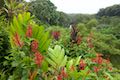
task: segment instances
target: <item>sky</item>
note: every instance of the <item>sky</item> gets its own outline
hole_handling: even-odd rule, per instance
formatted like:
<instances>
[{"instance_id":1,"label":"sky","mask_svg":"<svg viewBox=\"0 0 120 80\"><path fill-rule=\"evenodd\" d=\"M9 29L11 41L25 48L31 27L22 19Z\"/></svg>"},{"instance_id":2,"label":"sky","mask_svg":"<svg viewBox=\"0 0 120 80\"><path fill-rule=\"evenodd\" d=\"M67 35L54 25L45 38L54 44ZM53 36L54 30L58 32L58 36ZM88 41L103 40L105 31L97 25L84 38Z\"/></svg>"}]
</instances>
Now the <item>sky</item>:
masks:
<instances>
[{"instance_id":1,"label":"sky","mask_svg":"<svg viewBox=\"0 0 120 80\"><path fill-rule=\"evenodd\" d=\"M120 0L49 0L54 3L54 4L57 8L58 11L62 11L66 13L82 13L89 14L93 14L98 12L100 8L104 8L108 6L110 6L116 4L120 4ZM26 0L28 1L30 0Z\"/></svg>"},{"instance_id":2,"label":"sky","mask_svg":"<svg viewBox=\"0 0 120 80\"><path fill-rule=\"evenodd\" d=\"M98 12L100 8L104 8L108 6L110 6L116 4L120 4L120 0L51 0L55 5L56 7L57 5L57 10L60 11L62 11L68 13L84 13L93 14Z\"/></svg>"}]
</instances>

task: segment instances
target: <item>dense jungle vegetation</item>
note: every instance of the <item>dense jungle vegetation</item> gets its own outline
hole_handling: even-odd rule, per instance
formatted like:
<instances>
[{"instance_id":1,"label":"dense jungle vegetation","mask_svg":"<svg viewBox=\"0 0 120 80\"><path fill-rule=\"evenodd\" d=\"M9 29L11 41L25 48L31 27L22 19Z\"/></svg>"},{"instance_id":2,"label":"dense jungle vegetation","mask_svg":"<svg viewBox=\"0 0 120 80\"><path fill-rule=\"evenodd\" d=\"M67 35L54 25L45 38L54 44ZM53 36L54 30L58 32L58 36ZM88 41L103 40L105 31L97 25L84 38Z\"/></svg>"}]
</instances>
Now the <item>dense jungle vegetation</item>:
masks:
<instances>
[{"instance_id":1,"label":"dense jungle vegetation","mask_svg":"<svg viewBox=\"0 0 120 80\"><path fill-rule=\"evenodd\" d=\"M0 80L120 80L120 62L119 64L120 58L120 4L118 4L101 9L95 14L69 14L55 10L58 8L49 0L32 0L29 2L22 0L0 0Z\"/></svg>"}]
</instances>

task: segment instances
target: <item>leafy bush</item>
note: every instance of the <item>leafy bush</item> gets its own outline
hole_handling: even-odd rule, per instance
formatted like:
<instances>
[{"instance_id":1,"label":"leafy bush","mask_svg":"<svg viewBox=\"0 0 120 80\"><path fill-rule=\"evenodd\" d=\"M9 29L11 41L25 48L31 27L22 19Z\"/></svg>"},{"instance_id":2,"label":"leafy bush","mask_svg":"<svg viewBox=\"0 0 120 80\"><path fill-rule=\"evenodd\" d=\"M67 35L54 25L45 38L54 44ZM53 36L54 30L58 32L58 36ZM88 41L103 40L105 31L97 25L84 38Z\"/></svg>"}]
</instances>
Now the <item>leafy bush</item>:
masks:
<instances>
[{"instance_id":1,"label":"leafy bush","mask_svg":"<svg viewBox=\"0 0 120 80\"><path fill-rule=\"evenodd\" d=\"M0 70L3 70L8 67L3 66L3 62L7 59L3 58L8 55L9 55L10 43L9 44L8 32L6 31L7 25L4 19L4 16L1 16L0 19L1 23L0 21L0 63L1 67L0 65Z\"/></svg>"},{"instance_id":2,"label":"leafy bush","mask_svg":"<svg viewBox=\"0 0 120 80\"><path fill-rule=\"evenodd\" d=\"M91 33L88 37L88 39L86 38L84 38L80 44L70 42L70 38L66 37L66 39L61 39L61 38L66 35L63 35L64 33L61 33L59 41L53 40L54 45L53 46L51 43L51 46L55 48L51 48L49 46L51 40L48 32L45 31L44 27L36 25L32 19L29 12L28 14L27 12L23 14L20 14L16 17L14 17L13 21L10 26L10 30L9 35L11 47L11 53L10 55L5 57L6 61L4 61L4 65L9 65L12 69L12 73L9 73L7 79L13 79L11 80L17 79L28 80L37 80L42 79L51 80L49 79L56 80L63 80L61 79L67 80L76 79L74 80L85 79L112 79L113 77L111 76L112 68L111 63L107 60L103 59L101 54L96 53L93 47L89 46L91 45ZM76 49L82 51L83 52L75 51L76 52L74 53L79 55L72 56L73 54L71 49L67 54L67 50L70 48L65 46L68 46L66 45L72 46L76 46L74 47L76 48L72 50L76 50ZM2 74L1 73L1 77L0 77L2 80L5 79L6 75ZM64 41L62 40L68 40L67 44L64 45L63 46ZM70 32L67 28L66 31L63 30L63 32L64 32L68 31L67 35ZM60 47L59 45L55 45L55 44L59 44L58 43L64 47L65 48ZM70 56L66 56L69 54L71 54ZM87 44L86 42L87 40Z\"/></svg>"},{"instance_id":3,"label":"leafy bush","mask_svg":"<svg viewBox=\"0 0 120 80\"><path fill-rule=\"evenodd\" d=\"M120 21L119 17L113 16L115 17L103 17L96 19L95 15L79 14L68 14L61 12L56 11L56 7L48 0L41 0L31 1L29 11L33 14L35 14L35 17L28 12L24 12L27 8L26 3L22 1L10 0L2 0L0 4L0 15L5 15L0 17L0 72L0 80L119 80L119 75L120 71L119 70L120 64L118 63L120 59L119 60L120 54L120 25L119 21ZM72 29L67 28L71 21L78 24L72 26ZM49 26L51 25L61 25L59 26ZM59 27L63 25L65 27ZM112 67L116 67L118 68L114 68ZM110 8L105 8L108 9Z\"/></svg>"},{"instance_id":4,"label":"leafy bush","mask_svg":"<svg viewBox=\"0 0 120 80\"><path fill-rule=\"evenodd\" d=\"M113 78L110 74L112 69L111 65L108 60L103 59L100 54L97 54L97 57L94 53L90 53L94 55L90 58L91 57L86 57L83 59L81 59L81 56L75 58L74 56L74 58L70 58L65 55L64 48L63 50L60 46L56 45L54 48L54 49L49 48L48 53L48 57L46 57L46 59L50 65L48 70L53 73L49 74L49 76L52 76L52 79L62 80L63 79L67 80L76 79L74 80L83 79L113 79ZM89 53L88 55L90 55ZM48 77L47 79L49 79Z\"/></svg>"},{"instance_id":5,"label":"leafy bush","mask_svg":"<svg viewBox=\"0 0 120 80\"><path fill-rule=\"evenodd\" d=\"M31 19L30 13L25 13L23 14L19 14L18 17L14 17L13 22L11 24L10 29L10 33L9 38L10 36L10 41L12 49L11 48L11 53L10 55L5 57L8 61L5 61L4 64L6 65L10 65L11 68L13 68L13 72L9 75L8 79L21 79L26 80L28 79L33 80L35 78L39 79L38 78L38 77L41 72L39 73L38 73L40 69L38 68L41 67L42 62L45 63L43 55L45 55L47 49L49 45L50 41L48 32L45 32L44 27L36 25ZM44 70L44 69L45 68L41 69Z\"/></svg>"},{"instance_id":6,"label":"leafy bush","mask_svg":"<svg viewBox=\"0 0 120 80\"><path fill-rule=\"evenodd\" d=\"M88 29L90 29L97 26L98 22L96 19L92 19L86 24Z\"/></svg>"}]
</instances>

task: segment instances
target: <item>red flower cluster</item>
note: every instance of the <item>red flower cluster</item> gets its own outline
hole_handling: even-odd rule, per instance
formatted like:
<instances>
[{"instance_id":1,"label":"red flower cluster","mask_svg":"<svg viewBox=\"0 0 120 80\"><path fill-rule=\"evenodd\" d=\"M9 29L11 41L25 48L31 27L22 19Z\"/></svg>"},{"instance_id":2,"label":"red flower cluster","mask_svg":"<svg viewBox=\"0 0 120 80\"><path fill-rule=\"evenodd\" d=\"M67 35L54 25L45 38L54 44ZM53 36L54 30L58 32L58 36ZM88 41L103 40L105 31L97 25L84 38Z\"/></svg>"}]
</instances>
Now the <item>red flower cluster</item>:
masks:
<instances>
[{"instance_id":1,"label":"red flower cluster","mask_svg":"<svg viewBox=\"0 0 120 80\"><path fill-rule=\"evenodd\" d=\"M30 38L32 35L32 29L31 25L29 25L26 32L26 37Z\"/></svg>"},{"instance_id":2,"label":"red flower cluster","mask_svg":"<svg viewBox=\"0 0 120 80\"><path fill-rule=\"evenodd\" d=\"M104 62L108 65L110 63L109 58L106 60L105 60L101 57L104 55L100 54L96 54L96 58L92 59L92 62L94 62L98 64L102 64ZM97 72L103 67L99 65L100 66L94 66L93 69L94 67L94 72L98 73ZM111 71L112 69L112 67L107 66L107 69Z\"/></svg>"},{"instance_id":3,"label":"red flower cluster","mask_svg":"<svg viewBox=\"0 0 120 80\"><path fill-rule=\"evenodd\" d=\"M20 41L20 37L17 32L14 34L13 40L15 44L16 45L20 47L24 46L23 45L23 42Z\"/></svg>"},{"instance_id":4,"label":"red flower cluster","mask_svg":"<svg viewBox=\"0 0 120 80\"><path fill-rule=\"evenodd\" d=\"M35 63L39 66L40 66L43 60L43 57L37 49L38 49L38 41L37 40L33 40L31 44L31 48L32 52L35 52Z\"/></svg>"},{"instance_id":5,"label":"red flower cluster","mask_svg":"<svg viewBox=\"0 0 120 80\"><path fill-rule=\"evenodd\" d=\"M87 39L88 46L89 48L93 48L92 39L92 34L91 32Z\"/></svg>"},{"instance_id":6,"label":"red flower cluster","mask_svg":"<svg viewBox=\"0 0 120 80\"><path fill-rule=\"evenodd\" d=\"M82 38L79 34L79 37L78 35L76 40L78 45L81 43L82 39Z\"/></svg>"},{"instance_id":7,"label":"red flower cluster","mask_svg":"<svg viewBox=\"0 0 120 80\"><path fill-rule=\"evenodd\" d=\"M38 48L38 41L37 40L33 40L31 44L31 48L32 52L36 52Z\"/></svg>"},{"instance_id":8,"label":"red flower cluster","mask_svg":"<svg viewBox=\"0 0 120 80\"><path fill-rule=\"evenodd\" d=\"M54 31L53 30L52 35L55 40L59 40L60 35L60 31Z\"/></svg>"},{"instance_id":9,"label":"red flower cluster","mask_svg":"<svg viewBox=\"0 0 120 80\"><path fill-rule=\"evenodd\" d=\"M62 80L62 75L58 75L57 78L57 80Z\"/></svg>"},{"instance_id":10,"label":"red flower cluster","mask_svg":"<svg viewBox=\"0 0 120 80\"><path fill-rule=\"evenodd\" d=\"M37 49L38 49L38 41L37 40L33 40L31 44L31 48L32 52L35 52L34 56L35 54L35 63L39 66L40 66L43 60L43 57Z\"/></svg>"},{"instance_id":11,"label":"red flower cluster","mask_svg":"<svg viewBox=\"0 0 120 80\"><path fill-rule=\"evenodd\" d=\"M86 63L82 60L80 60L79 68L80 70L84 70L86 65Z\"/></svg>"},{"instance_id":12,"label":"red flower cluster","mask_svg":"<svg viewBox=\"0 0 120 80\"><path fill-rule=\"evenodd\" d=\"M92 62L94 62L98 64L102 64L103 60L102 56L101 58L102 54L97 54L97 57L93 59L92 58Z\"/></svg>"},{"instance_id":13,"label":"red flower cluster","mask_svg":"<svg viewBox=\"0 0 120 80\"><path fill-rule=\"evenodd\" d=\"M64 67L63 67L61 71L61 75L66 78L68 77L68 74L65 72Z\"/></svg>"},{"instance_id":14,"label":"red flower cluster","mask_svg":"<svg viewBox=\"0 0 120 80\"><path fill-rule=\"evenodd\" d=\"M57 76L57 80L62 80L63 78L67 78L68 76L69 75L65 72L64 67L62 67L60 75Z\"/></svg>"},{"instance_id":15,"label":"red flower cluster","mask_svg":"<svg viewBox=\"0 0 120 80\"><path fill-rule=\"evenodd\" d=\"M112 67L108 67L108 68L111 72L113 68Z\"/></svg>"},{"instance_id":16,"label":"red flower cluster","mask_svg":"<svg viewBox=\"0 0 120 80\"><path fill-rule=\"evenodd\" d=\"M44 58L43 57L38 50L34 55L35 57L35 63L39 66L40 66Z\"/></svg>"},{"instance_id":17,"label":"red flower cluster","mask_svg":"<svg viewBox=\"0 0 120 80\"><path fill-rule=\"evenodd\" d=\"M101 69L98 67L94 66L93 69L94 67L94 72L96 72L96 73Z\"/></svg>"}]
</instances>

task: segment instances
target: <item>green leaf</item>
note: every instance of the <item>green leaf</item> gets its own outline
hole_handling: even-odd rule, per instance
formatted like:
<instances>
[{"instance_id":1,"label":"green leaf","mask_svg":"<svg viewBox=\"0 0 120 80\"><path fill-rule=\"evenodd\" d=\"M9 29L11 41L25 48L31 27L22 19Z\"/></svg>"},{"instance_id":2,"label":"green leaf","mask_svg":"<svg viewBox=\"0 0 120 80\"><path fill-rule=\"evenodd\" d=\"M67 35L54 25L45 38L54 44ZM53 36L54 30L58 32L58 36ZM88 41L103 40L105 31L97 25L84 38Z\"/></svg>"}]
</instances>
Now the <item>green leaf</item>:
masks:
<instances>
[{"instance_id":1,"label":"green leaf","mask_svg":"<svg viewBox=\"0 0 120 80\"><path fill-rule=\"evenodd\" d=\"M67 61L67 57L66 55L60 65L61 67L66 65Z\"/></svg>"},{"instance_id":2,"label":"green leaf","mask_svg":"<svg viewBox=\"0 0 120 80\"><path fill-rule=\"evenodd\" d=\"M104 72L108 77L109 75L110 80L113 80L113 78L108 72Z\"/></svg>"},{"instance_id":3,"label":"green leaf","mask_svg":"<svg viewBox=\"0 0 120 80\"><path fill-rule=\"evenodd\" d=\"M82 56L80 56L76 58L75 62L74 66L75 64L75 66L79 64L81 57Z\"/></svg>"},{"instance_id":4,"label":"green leaf","mask_svg":"<svg viewBox=\"0 0 120 80\"><path fill-rule=\"evenodd\" d=\"M18 63L15 61L14 60L11 64L13 68L14 67L18 66Z\"/></svg>"},{"instance_id":5,"label":"green leaf","mask_svg":"<svg viewBox=\"0 0 120 80\"><path fill-rule=\"evenodd\" d=\"M52 67L56 67L58 69L61 67L66 65L67 61L67 56L64 55L65 52L64 49L63 49L58 45L57 44L54 48L54 49L49 48L48 51L48 56L49 60L51 60L54 64L55 66Z\"/></svg>"},{"instance_id":6,"label":"green leaf","mask_svg":"<svg viewBox=\"0 0 120 80\"><path fill-rule=\"evenodd\" d=\"M73 59L69 60L71 61L68 61L67 66L66 64L68 71L70 68L73 64Z\"/></svg>"},{"instance_id":7,"label":"green leaf","mask_svg":"<svg viewBox=\"0 0 120 80\"><path fill-rule=\"evenodd\" d=\"M48 64L45 60L44 62L43 60L41 68L44 72L47 72L48 70Z\"/></svg>"},{"instance_id":8,"label":"green leaf","mask_svg":"<svg viewBox=\"0 0 120 80\"><path fill-rule=\"evenodd\" d=\"M47 62L55 68L56 68L56 63L53 63L55 62L50 59L46 57L47 58L45 58Z\"/></svg>"}]
</instances>

